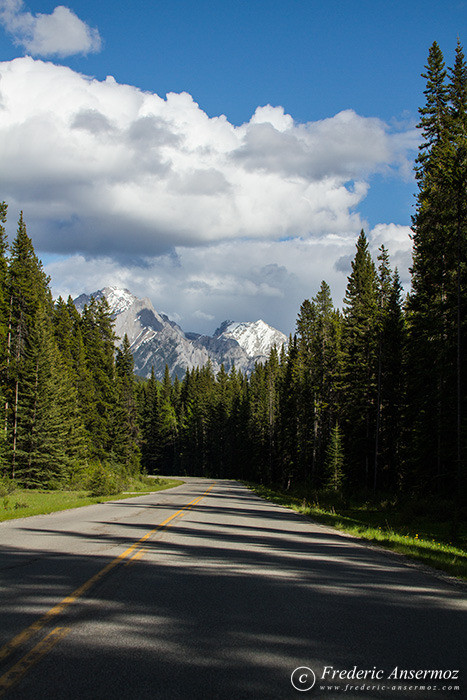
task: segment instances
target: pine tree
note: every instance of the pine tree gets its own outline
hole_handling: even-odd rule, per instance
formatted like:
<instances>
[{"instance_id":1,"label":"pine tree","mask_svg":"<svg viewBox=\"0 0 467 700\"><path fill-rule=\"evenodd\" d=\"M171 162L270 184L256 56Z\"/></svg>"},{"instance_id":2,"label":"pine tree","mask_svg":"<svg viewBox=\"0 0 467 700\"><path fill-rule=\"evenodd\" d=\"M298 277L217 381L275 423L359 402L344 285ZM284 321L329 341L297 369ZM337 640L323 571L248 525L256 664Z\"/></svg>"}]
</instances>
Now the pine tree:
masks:
<instances>
[{"instance_id":1,"label":"pine tree","mask_svg":"<svg viewBox=\"0 0 467 700\"><path fill-rule=\"evenodd\" d=\"M465 340L467 332L467 311L464 300L467 287L467 111L467 66L459 38L457 42L454 68L450 69L451 81L449 88L450 105L449 118L451 138L453 146L453 173L452 182L454 198L453 216L454 220L456 246L455 251L455 285L456 331L456 491L461 500L466 491L465 460L466 439L465 418L467 404L465 388L465 379L467 371L467 361L464 356Z\"/></svg>"},{"instance_id":2,"label":"pine tree","mask_svg":"<svg viewBox=\"0 0 467 700\"><path fill-rule=\"evenodd\" d=\"M408 419L413 427L409 454L414 470L412 481L418 482L422 473L433 478L435 488L450 490L457 473L458 490L460 485L465 437L462 418L465 408L465 393L462 387L462 377L466 367L462 351L466 325L466 313L462 303L465 288L466 252L466 197L467 189L465 101L467 72L461 47L458 42L455 65L451 72L451 83L446 85L446 73L439 48L435 43L430 49L427 70L426 106L420 110L421 116L420 126L426 139L420 150L417 168L419 189L416 214L413 218L414 243L411 292L408 309L409 315Z\"/></svg>"},{"instance_id":3,"label":"pine tree","mask_svg":"<svg viewBox=\"0 0 467 700\"><path fill-rule=\"evenodd\" d=\"M424 141L420 147L420 151L416 161L419 165L416 169L417 177L422 178L431 158L432 150L444 139L448 106L448 90L446 84L446 71L443 54L438 44L435 40L430 48L425 72L421 75L426 81L426 88L424 92L426 99L425 105L419 109L420 119L418 126L422 131Z\"/></svg>"},{"instance_id":4,"label":"pine tree","mask_svg":"<svg viewBox=\"0 0 467 700\"><path fill-rule=\"evenodd\" d=\"M315 487L319 487L323 484L324 476L323 468L325 457L325 447L328 442L329 434L338 412L338 397L341 369L340 314L334 310L329 285L323 281L318 292L311 302L306 299L302 304L297 322L297 334L300 368L299 437L300 470L304 478Z\"/></svg>"},{"instance_id":5,"label":"pine tree","mask_svg":"<svg viewBox=\"0 0 467 700\"><path fill-rule=\"evenodd\" d=\"M7 206L5 202L0 202L0 369L3 377L4 367L4 361L6 354L6 343L8 328L7 270L8 270L7 254L8 248L6 232L4 224L6 223L7 215Z\"/></svg>"},{"instance_id":6,"label":"pine tree","mask_svg":"<svg viewBox=\"0 0 467 700\"><path fill-rule=\"evenodd\" d=\"M396 473L400 459L399 448L400 444L401 412L400 408L403 402L402 365L402 356L404 344L403 317L401 302L401 287L397 271L393 274L390 267L388 250L383 245L378 256L377 295L378 302L376 321L377 356L377 384L373 484L374 492L381 484L390 489L401 485Z\"/></svg>"},{"instance_id":7,"label":"pine tree","mask_svg":"<svg viewBox=\"0 0 467 700\"><path fill-rule=\"evenodd\" d=\"M367 239L362 229L357 244L357 249L347 287L345 300L343 331L343 403L345 422L345 449L354 485L369 489L371 467L374 463L374 449L376 424L377 376L377 279L375 266L369 253Z\"/></svg>"},{"instance_id":8,"label":"pine tree","mask_svg":"<svg viewBox=\"0 0 467 700\"><path fill-rule=\"evenodd\" d=\"M297 336L289 339L289 343L286 361L281 367L281 373L278 381L279 399L278 436L277 440L278 446L278 470L274 477L274 482L280 483L288 488L295 481L303 479L299 466L299 410L300 394L299 390L300 382L300 369Z\"/></svg>"},{"instance_id":9,"label":"pine tree","mask_svg":"<svg viewBox=\"0 0 467 700\"><path fill-rule=\"evenodd\" d=\"M7 408L7 420L9 425L11 453L11 476L15 476L18 442L22 428L21 417L22 397L31 378L28 374L31 368L25 360L34 326L36 315L40 307L51 308L51 297L48 288L48 279L44 273L40 262L36 257L32 243L27 233L22 213L20 214L16 237L12 245L7 284L9 307L9 324L7 342L6 372L7 376L5 389Z\"/></svg>"},{"instance_id":10,"label":"pine tree","mask_svg":"<svg viewBox=\"0 0 467 700\"><path fill-rule=\"evenodd\" d=\"M8 416L11 475L17 477L27 487L56 485L70 481L85 450L84 436L78 410L76 393L70 375L58 349L52 324L53 306L47 278L36 255L21 214L17 234L13 244L7 278L9 305L9 327L7 343L7 372L6 385L9 407Z\"/></svg>"},{"instance_id":11,"label":"pine tree","mask_svg":"<svg viewBox=\"0 0 467 700\"><path fill-rule=\"evenodd\" d=\"M331 431L327 451L325 469L326 467L327 479L326 487L336 492L341 491L344 479L344 460L342 440L339 426L337 422Z\"/></svg>"},{"instance_id":12,"label":"pine tree","mask_svg":"<svg viewBox=\"0 0 467 700\"><path fill-rule=\"evenodd\" d=\"M115 404L113 419L113 445L112 452L114 457L123 468L127 474L137 474L140 464L140 453L139 442L140 432L138 422L138 415L134 371L134 363L129 340L125 333L121 347L117 348L116 361L116 381Z\"/></svg>"},{"instance_id":13,"label":"pine tree","mask_svg":"<svg viewBox=\"0 0 467 700\"><path fill-rule=\"evenodd\" d=\"M150 378L143 386L140 414L141 432L141 462L143 467L151 474L157 473L159 466L160 450L159 425L159 395L158 386L155 377L153 368L152 367Z\"/></svg>"},{"instance_id":14,"label":"pine tree","mask_svg":"<svg viewBox=\"0 0 467 700\"><path fill-rule=\"evenodd\" d=\"M8 247L5 226L7 215L7 206L5 202L1 202L0 205L0 405L2 409L0 428L0 475L6 468L6 461L5 457L7 442L7 409L5 406L5 401L7 362L8 315L7 266L7 253Z\"/></svg>"},{"instance_id":15,"label":"pine tree","mask_svg":"<svg viewBox=\"0 0 467 700\"><path fill-rule=\"evenodd\" d=\"M178 443L178 426L177 417L173 400L174 396L169 367L166 363L165 368L164 376L160 392L159 417L158 430L161 454L161 462L172 472L176 462L177 449Z\"/></svg>"},{"instance_id":16,"label":"pine tree","mask_svg":"<svg viewBox=\"0 0 467 700\"><path fill-rule=\"evenodd\" d=\"M81 329L85 361L88 372L86 379L86 385L81 388L81 399L86 398L84 421L89 438L90 452L93 459L106 460L112 451L112 442L114 434L114 416L113 411L116 399L114 347L115 337L108 304L105 297L97 301L92 297L89 305L85 306L81 319Z\"/></svg>"},{"instance_id":17,"label":"pine tree","mask_svg":"<svg viewBox=\"0 0 467 700\"><path fill-rule=\"evenodd\" d=\"M55 487L69 483L80 469L80 462L85 455L84 431L78 409L77 396L67 368L60 355L55 340L50 315L50 309L40 306L37 311L25 351L24 359L22 388L18 409L19 420L17 436L16 457L16 477L27 487Z\"/></svg>"}]
</instances>

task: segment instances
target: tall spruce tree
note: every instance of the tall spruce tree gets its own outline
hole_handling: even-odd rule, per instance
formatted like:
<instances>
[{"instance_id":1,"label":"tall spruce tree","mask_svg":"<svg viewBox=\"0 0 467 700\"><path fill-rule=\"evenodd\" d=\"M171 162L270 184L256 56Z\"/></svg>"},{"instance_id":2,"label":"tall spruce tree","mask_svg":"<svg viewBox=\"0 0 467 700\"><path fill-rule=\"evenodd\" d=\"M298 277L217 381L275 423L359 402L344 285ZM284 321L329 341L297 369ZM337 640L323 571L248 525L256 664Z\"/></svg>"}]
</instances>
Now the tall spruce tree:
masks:
<instances>
[{"instance_id":1,"label":"tall spruce tree","mask_svg":"<svg viewBox=\"0 0 467 700\"><path fill-rule=\"evenodd\" d=\"M76 393L70 375L58 349L52 324L53 306L47 278L36 255L21 213L16 237L12 246L7 278L9 305L9 323L7 343L7 365L6 388L9 408L8 412L9 444L11 474L19 479L22 484L29 487L56 485L67 482L71 479L79 461L85 453L84 436L78 410Z\"/></svg>"},{"instance_id":2,"label":"tall spruce tree","mask_svg":"<svg viewBox=\"0 0 467 700\"><path fill-rule=\"evenodd\" d=\"M114 433L114 410L116 399L114 344L115 336L108 304L105 298L98 300L91 298L90 304L85 306L80 323L86 365L88 372L86 379L86 386L82 388L82 397L86 397L87 406L84 416L86 430L88 434L91 456L97 459L106 460L112 451L112 441Z\"/></svg>"},{"instance_id":3,"label":"tall spruce tree","mask_svg":"<svg viewBox=\"0 0 467 700\"><path fill-rule=\"evenodd\" d=\"M343 341L343 367L344 449L347 457L351 480L355 486L369 488L374 458L374 451L376 424L377 382L377 331L378 309L377 274L374 263L369 252L367 239L362 229L357 242L355 258L352 262L352 271L349 277L344 302Z\"/></svg>"},{"instance_id":4,"label":"tall spruce tree","mask_svg":"<svg viewBox=\"0 0 467 700\"><path fill-rule=\"evenodd\" d=\"M6 367L8 327L7 271L8 267L7 254L8 249L6 231L4 225L7 219L7 204L4 202L0 202L0 405L2 409L0 416L0 475L6 467L7 423L4 407L5 406L6 374Z\"/></svg>"},{"instance_id":5,"label":"tall spruce tree","mask_svg":"<svg viewBox=\"0 0 467 700\"><path fill-rule=\"evenodd\" d=\"M326 487L336 492L342 491L344 477L344 459L341 433L337 422L330 434L326 457L325 467L327 478Z\"/></svg>"},{"instance_id":6,"label":"tall spruce tree","mask_svg":"<svg viewBox=\"0 0 467 700\"><path fill-rule=\"evenodd\" d=\"M417 174L419 189L416 214L413 218L413 242L412 291L409 302L409 326L408 417L412 426L409 456L413 469L412 482L419 482L421 474L429 476L435 490L451 491L456 480L459 490L463 472L463 454L465 450L465 431L462 416L465 410L465 393L462 382L466 362L462 352L466 323L466 312L462 302L465 292L466 248L466 203L467 189L465 104L466 94L466 68L461 46L457 43L455 67L450 72L452 81L447 85L443 57L436 42L430 49L425 77L427 82L425 93L426 103L420 110L421 118L419 126L423 131L424 140L417 161Z\"/></svg>"},{"instance_id":7,"label":"tall spruce tree","mask_svg":"<svg viewBox=\"0 0 467 700\"><path fill-rule=\"evenodd\" d=\"M51 308L51 297L48 288L48 279L44 273L40 262L35 254L32 242L27 233L25 223L21 212L16 236L11 249L7 283L9 324L7 339L6 368L7 375L5 388L7 408L7 418L10 436L10 455L11 475L15 477L16 465L22 430L21 417L22 401L31 378L29 373L31 368L27 361L27 353L34 328L35 320L40 307Z\"/></svg>"},{"instance_id":8,"label":"tall spruce tree","mask_svg":"<svg viewBox=\"0 0 467 700\"><path fill-rule=\"evenodd\" d=\"M0 354L1 362L0 366L1 376L3 376L4 365L4 361L6 353L6 341L8 329L8 310L7 287L7 273L8 267L7 254L8 248L6 231L5 226L7 218L7 204L4 202L0 202Z\"/></svg>"},{"instance_id":9,"label":"tall spruce tree","mask_svg":"<svg viewBox=\"0 0 467 700\"><path fill-rule=\"evenodd\" d=\"M127 474L133 475L138 472L140 464L140 449L139 445L140 431L138 421L138 415L134 371L134 363L129 340L125 333L121 347L117 348L116 359L116 381L115 404L113 419L113 454L116 459L123 467Z\"/></svg>"},{"instance_id":10,"label":"tall spruce tree","mask_svg":"<svg viewBox=\"0 0 467 700\"><path fill-rule=\"evenodd\" d=\"M311 301L305 300L301 307L297 322L297 335L300 369L300 399L298 407L299 413L299 448L301 472L314 487L322 486L326 477L324 471L325 451L330 432L338 414L338 397L341 368L341 318L339 313L334 310L329 285L323 281L317 294Z\"/></svg>"}]
</instances>

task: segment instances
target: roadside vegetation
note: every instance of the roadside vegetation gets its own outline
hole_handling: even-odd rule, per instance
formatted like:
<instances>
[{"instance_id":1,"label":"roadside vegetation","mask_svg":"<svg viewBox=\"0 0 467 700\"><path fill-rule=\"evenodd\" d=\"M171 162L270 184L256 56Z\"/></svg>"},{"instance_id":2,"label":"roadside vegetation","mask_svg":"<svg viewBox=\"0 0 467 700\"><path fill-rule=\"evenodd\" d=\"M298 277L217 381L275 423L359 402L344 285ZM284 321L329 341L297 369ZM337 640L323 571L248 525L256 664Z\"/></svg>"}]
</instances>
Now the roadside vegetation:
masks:
<instances>
[{"instance_id":1,"label":"roadside vegetation","mask_svg":"<svg viewBox=\"0 0 467 700\"><path fill-rule=\"evenodd\" d=\"M404 555L453 576L467 580L467 521L457 523L454 541L450 502L439 500L435 503L420 499L403 499L392 496L385 498L360 495L346 496L329 491L311 492L303 487L285 491L251 483L245 484L262 498L294 510L322 524L328 525L374 544Z\"/></svg>"},{"instance_id":2,"label":"roadside vegetation","mask_svg":"<svg viewBox=\"0 0 467 700\"><path fill-rule=\"evenodd\" d=\"M113 483L108 479L95 479L94 484L90 483L87 489L73 488L65 490L59 489L28 489L20 488L16 482L6 478L0 479L0 521L54 512L113 500L130 498L174 487L184 482L173 479L157 479L142 476L138 478L131 478L124 482L119 482L113 478Z\"/></svg>"}]
</instances>

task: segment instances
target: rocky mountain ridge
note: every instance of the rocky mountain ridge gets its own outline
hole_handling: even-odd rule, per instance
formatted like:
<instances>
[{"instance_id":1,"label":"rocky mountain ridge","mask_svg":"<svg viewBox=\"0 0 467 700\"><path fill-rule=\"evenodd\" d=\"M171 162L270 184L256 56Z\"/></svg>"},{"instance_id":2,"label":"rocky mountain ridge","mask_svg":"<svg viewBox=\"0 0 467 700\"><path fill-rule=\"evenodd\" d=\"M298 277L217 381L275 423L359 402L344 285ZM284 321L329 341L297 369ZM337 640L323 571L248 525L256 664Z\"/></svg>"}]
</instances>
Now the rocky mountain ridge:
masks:
<instances>
[{"instance_id":1,"label":"rocky mountain ridge","mask_svg":"<svg viewBox=\"0 0 467 700\"><path fill-rule=\"evenodd\" d=\"M261 320L254 322L242 322L224 321L212 336L184 332L180 326L165 315L156 311L151 301L147 298L139 299L128 290L115 287L106 287L90 295L81 294L75 301L76 308L81 312L93 295L96 299L106 297L115 325L115 332L120 339L127 333L135 363L135 372L141 376L148 377L153 367L157 378L162 379L167 363L171 375L182 378L187 370L211 362L214 373L218 372L223 363L227 372L234 366L247 374L253 370L255 363L266 360L274 344L278 349L287 342L286 336Z\"/></svg>"}]
</instances>

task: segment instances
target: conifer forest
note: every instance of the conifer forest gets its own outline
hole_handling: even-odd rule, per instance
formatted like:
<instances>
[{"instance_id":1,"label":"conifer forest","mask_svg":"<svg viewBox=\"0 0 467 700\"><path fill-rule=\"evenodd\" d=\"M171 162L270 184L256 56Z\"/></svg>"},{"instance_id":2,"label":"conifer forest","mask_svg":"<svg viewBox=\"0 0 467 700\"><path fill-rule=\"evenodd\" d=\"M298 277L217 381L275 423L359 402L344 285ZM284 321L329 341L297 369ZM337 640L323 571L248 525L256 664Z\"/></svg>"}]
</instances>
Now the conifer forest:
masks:
<instances>
[{"instance_id":1,"label":"conifer forest","mask_svg":"<svg viewBox=\"0 0 467 700\"><path fill-rule=\"evenodd\" d=\"M423 75L426 85L419 123L421 143L415 165L418 188L412 225L413 243L412 287L407 297L385 247L372 257L364 230L358 237L342 308L334 307L330 286L324 281L297 310L295 332L281 351L273 349L266 363L257 365L250 376L222 369L216 376L209 365L188 371L182 381L166 373L163 382L135 377L128 338L116 339L106 299L92 300L79 315L71 299L54 301L44 272L21 214L14 239L9 246L6 239L7 203L0 204L0 382L2 414L0 434L0 474L27 488L61 488L79 485L93 472L123 479L144 470L151 474L183 474L233 478L285 487L302 482L314 490L424 493L449 499L461 509L466 498L465 459L467 443L467 68L461 44L457 44L454 66L447 68L437 42L431 46Z\"/></svg>"}]
</instances>

